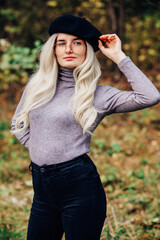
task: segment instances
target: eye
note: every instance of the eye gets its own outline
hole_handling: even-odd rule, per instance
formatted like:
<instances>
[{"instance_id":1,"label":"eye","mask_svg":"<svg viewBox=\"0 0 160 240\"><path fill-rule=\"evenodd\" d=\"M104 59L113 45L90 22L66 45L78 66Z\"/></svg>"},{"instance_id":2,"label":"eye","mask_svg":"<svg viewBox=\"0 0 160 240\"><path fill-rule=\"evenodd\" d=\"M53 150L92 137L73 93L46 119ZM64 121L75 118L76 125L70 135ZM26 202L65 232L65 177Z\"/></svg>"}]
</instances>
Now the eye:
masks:
<instances>
[{"instance_id":1,"label":"eye","mask_svg":"<svg viewBox=\"0 0 160 240\"><path fill-rule=\"evenodd\" d=\"M73 43L75 44L73 45L79 45L83 44L79 41L77 41Z\"/></svg>"},{"instance_id":2,"label":"eye","mask_svg":"<svg viewBox=\"0 0 160 240\"><path fill-rule=\"evenodd\" d=\"M63 42L59 42L61 43L57 43L57 46L65 46L67 44Z\"/></svg>"}]
</instances>

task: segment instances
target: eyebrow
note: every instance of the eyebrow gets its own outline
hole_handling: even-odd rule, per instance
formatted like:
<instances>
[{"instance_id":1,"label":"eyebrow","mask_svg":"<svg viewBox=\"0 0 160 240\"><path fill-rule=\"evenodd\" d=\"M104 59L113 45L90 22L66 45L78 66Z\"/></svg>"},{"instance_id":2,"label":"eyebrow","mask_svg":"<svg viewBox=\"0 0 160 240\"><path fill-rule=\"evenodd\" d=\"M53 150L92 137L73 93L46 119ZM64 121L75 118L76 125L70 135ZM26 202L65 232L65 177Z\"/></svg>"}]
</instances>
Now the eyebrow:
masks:
<instances>
[{"instance_id":1,"label":"eyebrow","mask_svg":"<svg viewBox=\"0 0 160 240\"><path fill-rule=\"evenodd\" d=\"M76 38L72 39L73 41L76 40L83 40L80 38ZM59 40L60 42L65 41L67 41L63 39L59 39L58 41L57 39L57 43Z\"/></svg>"}]
</instances>

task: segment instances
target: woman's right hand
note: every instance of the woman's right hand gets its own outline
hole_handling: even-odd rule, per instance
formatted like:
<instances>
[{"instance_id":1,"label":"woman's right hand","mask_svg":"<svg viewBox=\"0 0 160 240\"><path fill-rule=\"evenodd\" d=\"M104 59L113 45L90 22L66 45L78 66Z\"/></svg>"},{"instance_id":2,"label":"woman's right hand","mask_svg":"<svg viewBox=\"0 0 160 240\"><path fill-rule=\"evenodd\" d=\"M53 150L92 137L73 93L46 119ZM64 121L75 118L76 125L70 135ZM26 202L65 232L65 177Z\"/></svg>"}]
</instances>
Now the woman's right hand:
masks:
<instances>
[{"instance_id":1,"label":"woman's right hand","mask_svg":"<svg viewBox=\"0 0 160 240\"><path fill-rule=\"evenodd\" d=\"M107 34L99 37L100 38L99 43L99 48L103 54L113 61L117 64L124 58L126 57L125 53L122 50L121 45L121 41L117 35L115 34ZM101 41L105 42L107 46L108 47L104 47Z\"/></svg>"}]
</instances>

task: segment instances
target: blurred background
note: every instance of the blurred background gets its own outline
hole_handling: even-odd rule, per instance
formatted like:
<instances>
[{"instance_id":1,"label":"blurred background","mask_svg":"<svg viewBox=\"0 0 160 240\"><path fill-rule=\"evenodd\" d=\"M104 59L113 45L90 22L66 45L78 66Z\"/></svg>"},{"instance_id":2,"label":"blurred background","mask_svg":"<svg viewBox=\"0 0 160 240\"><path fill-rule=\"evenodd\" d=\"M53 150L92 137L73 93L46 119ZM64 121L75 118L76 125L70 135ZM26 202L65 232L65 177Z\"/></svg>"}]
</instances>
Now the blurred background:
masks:
<instances>
[{"instance_id":1,"label":"blurred background","mask_svg":"<svg viewBox=\"0 0 160 240\"><path fill-rule=\"evenodd\" d=\"M86 18L104 34L116 32L122 41L123 50L146 75L160 91L160 1L156 0L89 0L85 1L75 0L57 0L53 1L41 0L0 0L0 6L0 239L6 240L11 239L24 240L26 236L27 224L33 195L31 175L27 169L30 161L28 152L10 132L11 119L29 76L37 69L39 51L49 36L48 29L50 22L59 16L67 13ZM160 120L159 105L132 113L119 114L105 118L96 130L92 139L90 155L98 168L108 201L108 218L105 223L101 239L149 239L159 239L160 233L160 187L159 183L160 177ZM99 50L97 56L101 64L102 74L100 84L109 84L120 89L131 90L125 78L114 63L102 55Z\"/></svg>"}]
</instances>

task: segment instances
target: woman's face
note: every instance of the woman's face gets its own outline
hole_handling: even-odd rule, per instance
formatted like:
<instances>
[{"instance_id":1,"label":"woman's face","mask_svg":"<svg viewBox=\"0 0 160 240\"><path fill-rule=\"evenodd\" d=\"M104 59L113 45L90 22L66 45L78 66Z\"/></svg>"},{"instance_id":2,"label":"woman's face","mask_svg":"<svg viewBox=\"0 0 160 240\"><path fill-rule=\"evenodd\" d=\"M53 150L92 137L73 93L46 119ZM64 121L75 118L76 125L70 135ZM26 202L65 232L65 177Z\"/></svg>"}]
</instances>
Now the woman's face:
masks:
<instances>
[{"instance_id":1,"label":"woman's face","mask_svg":"<svg viewBox=\"0 0 160 240\"><path fill-rule=\"evenodd\" d=\"M58 62L60 66L68 68L74 68L80 65L84 62L86 55L86 45L84 41L76 36L64 33L59 33L57 37L57 40L55 46L55 54Z\"/></svg>"}]
</instances>

